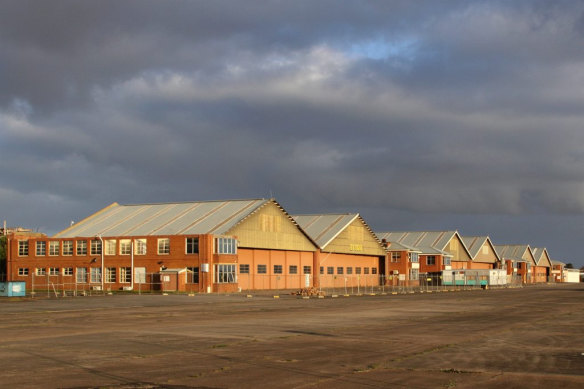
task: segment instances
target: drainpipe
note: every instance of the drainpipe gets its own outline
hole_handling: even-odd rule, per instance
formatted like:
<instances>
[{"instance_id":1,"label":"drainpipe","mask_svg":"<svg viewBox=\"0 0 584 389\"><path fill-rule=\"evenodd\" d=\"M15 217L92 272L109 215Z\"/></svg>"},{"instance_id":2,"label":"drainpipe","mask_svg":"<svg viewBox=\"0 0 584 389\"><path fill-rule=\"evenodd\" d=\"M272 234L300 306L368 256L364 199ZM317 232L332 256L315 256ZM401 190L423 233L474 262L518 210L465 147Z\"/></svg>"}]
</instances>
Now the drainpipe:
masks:
<instances>
[{"instance_id":1,"label":"drainpipe","mask_svg":"<svg viewBox=\"0 0 584 389\"><path fill-rule=\"evenodd\" d=\"M98 234L97 236L100 241L101 248L100 253L101 251L101 289L103 293L104 291L104 275L105 277L104 268L104 249L103 240L101 234Z\"/></svg>"},{"instance_id":2,"label":"drainpipe","mask_svg":"<svg viewBox=\"0 0 584 389\"><path fill-rule=\"evenodd\" d=\"M134 239L132 239L131 242L131 288L133 291L134 283Z\"/></svg>"}]
</instances>

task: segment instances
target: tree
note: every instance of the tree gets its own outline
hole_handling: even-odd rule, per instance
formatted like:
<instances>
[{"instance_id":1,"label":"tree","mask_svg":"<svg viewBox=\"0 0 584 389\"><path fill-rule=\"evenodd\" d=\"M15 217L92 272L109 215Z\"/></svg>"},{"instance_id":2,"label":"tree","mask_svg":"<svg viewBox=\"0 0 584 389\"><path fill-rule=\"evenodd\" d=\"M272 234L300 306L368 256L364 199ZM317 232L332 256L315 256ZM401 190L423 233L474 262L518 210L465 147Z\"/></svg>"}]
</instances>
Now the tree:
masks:
<instances>
[{"instance_id":1,"label":"tree","mask_svg":"<svg viewBox=\"0 0 584 389\"><path fill-rule=\"evenodd\" d=\"M566 269L573 269L574 267L572 263L567 263L565 266Z\"/></svg>"},{"instance_id":2,"label":"tree","mask_svg":"<svg viewBox=\"0 0 584 389\"><path fill-rule=\"evenodd\" d=\"M5 274L6 272L6 257L7 247L6 249L7 243L7 238L4 234L4 236L0 236L0 274Z\"/></svg>"}]
</instances>

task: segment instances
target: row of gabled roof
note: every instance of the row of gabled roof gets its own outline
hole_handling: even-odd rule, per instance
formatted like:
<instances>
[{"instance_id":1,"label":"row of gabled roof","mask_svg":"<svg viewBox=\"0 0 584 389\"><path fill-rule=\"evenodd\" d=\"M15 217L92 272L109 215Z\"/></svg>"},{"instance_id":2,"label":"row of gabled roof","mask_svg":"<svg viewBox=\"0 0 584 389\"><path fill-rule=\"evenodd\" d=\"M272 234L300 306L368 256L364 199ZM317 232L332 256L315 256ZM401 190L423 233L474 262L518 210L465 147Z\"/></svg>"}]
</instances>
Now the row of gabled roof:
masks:
<instances>
[{"instance_id":1,"label":"row of gabled roof","mask_svg":"<svg viewBox=\"0 0 584 389\"><path fill-rule=\"evenodd\" d=\"M457 231L391 232L374 233L358 213L330 214L290 215L273 199L248 199L242 200L207 201L124 205L114 203L55 235L59 238L86 236L134 236L207 234L228 235L234 228L268 204L274 204L285 214L289 221L299 227L318 248L324 249L343 231L358 219L381 246L383 240L391 243L390 250L402 249L432 255L432 254L450 256L448 246L452 239L458 238L464 251L472 259L476 258L482 247L486 244L491 246L498 259L510 259L518 261L526 261L526 252L532 255L534 265L546 259L551 267L551 263L546 248L536 248L532 250L528 245L516 246L494 246L488 236L472 237L461 237Z\"/></svg>"}]
</instances>

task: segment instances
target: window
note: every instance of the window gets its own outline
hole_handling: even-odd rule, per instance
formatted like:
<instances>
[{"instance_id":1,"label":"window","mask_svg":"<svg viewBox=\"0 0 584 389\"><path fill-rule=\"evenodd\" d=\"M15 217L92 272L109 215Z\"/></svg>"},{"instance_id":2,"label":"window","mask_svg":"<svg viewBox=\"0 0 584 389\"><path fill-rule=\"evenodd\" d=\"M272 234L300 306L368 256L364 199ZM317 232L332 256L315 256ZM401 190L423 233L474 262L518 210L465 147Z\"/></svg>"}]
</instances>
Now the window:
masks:
<instances>
[{"instance_id":1,"label":"window","mask_svg":"<svg viewBox=\"0 0 584 389\"><path fill-rule=\"evenodd\" d=\"M289 274L298 274L298 266L294 265L290 265L289 268Z\"/></svg>"},{"instance_id":2,"label":"window","mask_svg":"<svg viewBox=\"0 0 584 389\"><path fill-rule=\"evenodd\" d=\"M137 255L145 255L147 251L146 246L146 239L142 238L138 239L134 239L134 254Z\"/></svg>"},{"instance_id":3,"label":"window","mask_svg":"<svg viewBox=\"0 0 584 389\"><path fill-rule=\"evenodd\" d=\"M426 264L429 265L435 265L436 261L436 260L435 256L427 256L426 260Z\"/></svg>"},{"instance_id":4,"label":"window","mask_svg":"<svg viewBox=\"0 0 584 389\"><path fill-rule=\"evenodd\" d=\"M59 254L59 241L50 241L49 244L49 255L52 256L58 256Z\"/></svg>"},{"instance_id":5,"label":"window","mask_svg":"<svg viewBox=\"0 0 584 389\"><path fill-rule=\"evenodd\" d=\"M112 267L109 267L105 269L105 282L110 283L115 283L116 281L116 268Z\"/></svg>"},{"instance_id":6,"label":"window","mask_svg":"<svg viewBox=\"0 0 584 389\"><path fill-rule=\"evenodd\" d=\"M73 255L73 241L69 240L67 240L62 242L62 248L63 252L62 254L66 256L70 256Z\"/></svg>"},{"instance_id":7,"label":"window","mask_svg":"<svg viewBox=\"0 0 584 389\"><path fill-rule=\"evenodd\" d=\"M120 251L120 255L130 255L131 253L131 240L129 239L122 239L119 241Z\"/></svg>"},{"instance_id":8,"label":"window","mask_svg":"<svg viewBox=\"0 0 584 389\"><path fill-rule=\"evenodd\" d=\"M164 254L169 254L170 252L170 245L169 238L160 238L162 239L158 239L158 253L159 255Z\"/></svg>"},{"instance_id":9,"label":"window","mask_svg":"<svg viewBox=\"0 0 584 389\"><path fill-rule=\"evenodd\" d=\"M236 264L215 264L216 283L237 283L236 276Z\"/></svg>"},{"instance_id":10,"label":"window","mask_svg":"<svg viewBox=\"0 0 584 389\"><path fill-rule=\"evenodd\" d=\"M195 254L199 253L199 238L197 237L189 237L187 238L186 239L186 254Z\"/></svg>"},{"instance_id":11,"label":"window","mask_svg":"<svg viewBox=\"0 0 584 389\"><path fill-rule=\"evenodd\" d=\"M451 264L451 258L449 257L445 257L444 260L444 265L446 266L450 266Z\"/></svg>"},{"instance_id":12,"label":"window","mask_svg":"<svg viewBox=\"0 0 584 389\"><path fill-rule=\"evenodd\" d=\"M90 250L90 254L93 255L101 255L102 251L101 242L100 240L91 240Z\"/></svg>"},{"instance_id":13,"label":"window","mask_svg":"<svg viewBox=\"0 0 584 389\"><path fill-rule=\"evenodd\" d=\"M36 255L39 256L45 256L46 254L46 242L44 241L40 241L36 242Z\"/></svg>"},{"instance_id":14,"label":"window","mask_svg":"<svg viewBox=\"0 0 584 389\"><path fill-rule=\"evenodd\" d=\"M342 274L344 273L344 268L342 267L337 267L337 274L343 275Z\"/></svg>"},{"instance_id":15,"label":"window","mask_svg":"<svg viewBox=\"0 0 584 389\"><path fill-rule=\"evenodd\" d=\"M59 268L57 268L51 267L49 270L49 275L52 276L58 276L59 274Z\"/></svg>"},{"instance_id":16,"label":"window","mask_svg":"<svg viewBox=\"0 0 584 389\"><path fill-rule=\"evenodd\" d=\"M364 274L369 274L369 267L364 267Z\"/></svg>"},{"instance_id":17,"label":"window","mask_svg":"<svg viewBox=\"0 0 584 389\"><path fill-rule=\"evenodd\" d=\"M391 262L400 262L401 258L401 252L392 252L391 255Z\"/></svg>"},{"instance_id":18,"label":"window","mask_svg":"<svg viewBox=\"0 0 584 389\"><path fill-rule=\"evenodd\" d=\"M191 272L189 278L190 282L195 283L199 283L199 267L187 267L187 269Z\"/></svg>"},{"instance_id":19,"label":"window","mask_svg":"<svg viewBox=\"0 0 584 389\"><path fill-rule=\"evenodd\" d=\"M79 283L85 283L87 279L87 269L85 268L76 268L76 282Z\"/></svg>"},{"instance_id":20,"label":"window","mask_svg":"<svg viewBox=\"0 0 584 389\"><path fill-rule=\"evenodd\" d=\"M62 269L63 276L72 276L73 274L73 268L69 267Z\"/></svg>"},{"instance_id":21,"label":"window","mask_svg":"<svg viewBox=\"0 0 584 389\"><path fill-rule=\"evenodd\" d=\"M27 241L19 241L18 244L18 255L21 256L28 256L29 244L29 242Z\"/></svg>"},{"instance_id":22,"label":"window","mask_svg":"<svg viewBox=\"0 0 584 389\"><path fill-rule=\"evenodd\" d=\"M311 266L303 266L303 274L311 274Z\"/></svg>"},{"instance_id":23,"label":"window","mask_svg":"<svg viewBox=\"0 0 584 389\"><path fill-rule=\"evenodd\" d=\"M409 253L410 258L410 262L414 263L418 263L419 261L419 253Z\"/></svg>"},{"instance_id":24,"label":"window","mask_svg":"<svg viewBox=\"0 0 584 389\"><path fill-rule=\"evenodd\" d=\"M132 271L131 267L120 267L120 282L123 283L131 283L132 281Z\"/></svg>"},{"instance_id":25,"label":"window","mask_svg":"<svg viewBox=\"0 0 584 389\"><path fill-rule=\"evenodd\" d=\"M35 271L35 275L38 276L45 276L46 274L46 269L44 268L36 268Z\"/></svg>"},{"instance_id":26,"label":"window","mask_svg":"<svg viewBox=\"0 0 584 389\"><path fill-rule=\"evenodd\" d=\"M281 265L274 265L274 274L282 274L283 270L283 266Z\"/></svg>"},{"instance_id":27,"label":"window","mask_svg":"<svg viewBox=\"0 0 584 389\"><path fill-rule=\"evenodd\" d=\"M215 252L218 254L236 254L237 252L237 244L236 239L232 238L223 237L219 238L216 238L215 243Z\"/></svg>"},{"instance_id":28,"label":"window","mask_svg":"<svg viewBox=\"0 0 584 389\"><path fill-rule=\"evenodd\" d=\"M250 270L249 264L240 264L239 266L239 270L240 274L249 274L249 270Z\"/></svg>"},{"instance_id":29,"label":"window","mask_svg":"<svg viewBox=\"0 0 584 389\"><path fill-rule=\"evenodd\" d=\"M410 269L410 280L419 280L419 269Z\"/></svg>"},{"instance_id":30,"label":"window","mask_svg":"<svg viewBox=\"0 0 584 389\"><path fill-rule=\"evenodd\" d=\"M105 255L116 255L116 240L114 239L107 239L109 240L105 240Z\"/></svg>"},{"instance_id":31,"label":"window","mask_svg":"<svg viewBox=\"0 0 584 389\"><path fill-rule=\"evenodd\" d=\"M18 275L21 276L28 276L29 274L29 269L27 268L18 268Z\"/></svg>"},{"instance_id":32,"label":"window","mask_svg":"<svg viewBox=\"0 0 584 389\"><path fill-rule=\"evenodd\" d=\"M355 269L355 273L359 275L360 273L361 275L361 267L356 267Z\"/></svg>"},{"instance_id":33,"label":"window","mask_svg":"<svg viewBox=\"0 0 584 389\"><path fill-rule=\"evenodd\" d=\"M76 254L81 256L82 255L87 255L87 241L83 241L81 240L76 242L77 246L76 247Z\"/></svg>"},{"instance_id":34,"label":"window","mask_svg":"<svg viewBox=\"0 0 584 389\"><path fill-rule=\"evenodd\" d=\"M377 269L376 267L372 267L371 269L371 273L373 274L377 274Z\"/></svg>"},{"instance_id":35,"label":"window","mask_svg":"<svg viewBox=\"0 0 584 389\"><path fill-rule=\"evenodd\" d=\"M351 267L347 267L346 272L347 275L352 275L353 273L353 268Z\"/></svg>"},{"instance_id":36,"label":"window","mask_svg":"<svg viewBox=\"0 0 584 389\"><path fill-rule=\"evenodd\" d=\"M90 267L90 282L93 283L101 283L101 268L96 268L92 267L91 269Z\"/></svg>"},{"instance_id":37,"label":"window","mask_svg":"<svg viewBox=\"0 0 584 389\"><path fill-rule=\"evenodd\" d=\"M266 274L267 272L267 266L265 265L259 265L258 263L257 268L257 273L260 274Z\"/></svg>"},{"instance_id":38,"label":"window","mask_svg":"<svg viewBox=\"0 0 584 389\"><path fill-rule=\"evenodd\" d=\"M327 274L330 275L334 274L334 267L330 266L331 267L327 267Z\"/></svg>"},{"instance_id":39,"label":"window","mask_svg":"<svg viewBox=\"0 0 584 389\"><path fill-rule=\"evenodd\" d=\"M320 274L323 275L324 273L324 268L322 265L320 268Z\"/></svg>"}]
</instances>

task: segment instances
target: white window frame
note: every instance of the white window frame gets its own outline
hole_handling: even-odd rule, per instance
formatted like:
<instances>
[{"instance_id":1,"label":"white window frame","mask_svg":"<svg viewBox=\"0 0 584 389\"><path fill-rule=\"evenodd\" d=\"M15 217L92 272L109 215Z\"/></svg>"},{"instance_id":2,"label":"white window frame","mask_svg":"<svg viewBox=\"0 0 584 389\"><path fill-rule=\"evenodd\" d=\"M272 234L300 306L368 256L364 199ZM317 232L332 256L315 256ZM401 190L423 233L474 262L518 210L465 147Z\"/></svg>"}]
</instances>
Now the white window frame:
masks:
<instances>
[{"instance_id":1,"label":"white window frame","mask_svg":"<svg viewBox=\"0 0 584 389\"><path fill-rule=\"evenodd\" d=\"M120 239L119 242L119 254L122 255L131 255L132 251L132 244L131 239Z\"/></svg>"},{"instance_id":2,"label":"white window frame","mask_svg":"<svg viewBox=\"0 0 584 389\"><path fill-rule=\"evenodd\" d=\"M50 268L49 269L49 276L58 276L60 271L61 270L57 267L52 267Z\"/></svg>"},{"instance_id":3,"label":"white window frame","mask_svg":"<svg viewBox=\"0 0 584 389\"><path fill-rule=\"evenodd\" d=\"M47 248L46 241L37 241L35 247L36 256L46 256Z\"/></svg>"},{"instance_id":4,"label":"white window frame","mask_svg":"<svg viewBox=\"0 0 584 389\"><path fill-rule=\"evenodd\" d=\"M169 255L170 253L170 238L159 238L157 241L157 247L158 247L157 251L158 255Z\"/></svg>"},{"instance_id":5,"label":"white window frame","mask_svg":"<svg viewBox=\"0 0 584 389\"><path fill-rule=\"evenodd\" d=\"M199 237L186 237L185 240L185 254L189 254L190 255L199 253Z\"/></svg>"},{"instance_id":6,"label":"white window frame","mask_svg":"<svg viewBox=\"0 0 584 389\"><path fill-rule=\"evenodd\" d=\"M18 256L21 257L28 256L29 254L29 241L27 240L19 240L18 243Z\"/></svg>"},{"instance_id":7,"label":"white window frame","mask_svg":"<svg viewBox=\"0 0 584 389\"><path fill-rule=\"evenodd\" d=\"M86 256L88 251L87 250L87 241L85 240L77 240L76 243L76 255L81 256Z\"/></svg>"},{"instance_id":8,"label":"white window frame","mask_svg":"<svg viewBox=\"0 0 584 389\"><path fill-rule=\"evenodd\" d=\"M119 268L120 278L120 283L131 283L132 281L132 268L130 267L121 267Z\"/></svg>"},{"instance_id":9,"label":"white window frame","mask_svg":"<svg viewBox=\"0 0 584 389\"><path fill-rule=\"evenodd\" d=\"M237 279L236 264L215 264L215 283L237 283Z\"/></svg>"},{"instance_id":10,"label":"white window frame","mask_svg":"<svg viewBox=\"0 0 584 389\"><path fill-rule=\"evenodd\" d=\"M147 249L146 240L145 238L134 239L134 254L137 255L144 255L147 253Z\"/></svg>"},{"instance_id":11,"label":"white window frame","mask_svg":"<svg viewBox=\"0 0 584 389\"><path fill-rule=\"evenodd\" d=\"M28 276L29 274L29 269L27 268L18 268L18 276Z\"/></svg>"},{"instance_id":12,"label":"white window frame","mask_svg":"<svg viewBox=\"0 0 584 389\"><path fill-rule=\"evenodd\" d=\"M83 267L77 267L76 270L76 283L86 283L87 281L87 268Z\"/></svg>"},{"instance_id":13,"label":"white window frame","mask_svg":"<svg viewBox=\"0 0 584 389\"><path fill-rule=\"evenodd\" d=\"M90 255L101 255L103 248L101 242L102 241L98 239L94 239L90 241Z\"/></svg>"},{"instance_id":14,"label":"white window frame","mask_svg":"<svg viewBox=\"0 0 584 389\"><path fill-rule=\"evenodd\" d=\"M46 276L46 269L44 268L35 268L35 275L38 276Z\"/></svg>"},{"instance_id":15,"label":"white window frame","mask_svg":"<svg viewBox=\"0 0 584 389\"><path fill-rule=\"evenodd\" d=\"M73 240L65 240L63 241L62 242L62 255L65 256L72 256L74 252Z\"/></svg>"},{"instance_id":16,"label":"white window frame","mask_svg":"<svg viewBox=\"0 0 584 389\"><path fill-rule=\"evenodd\" d=\"M49 241L48 254L50 256L59 256L60 252L60 242L58 241Z\"/></svg>"},{"instance_id":17,"label":"white window frame","mask_svg":"<svg viewBox=\"0 0 584 389\"><path fill-rule=\"evenodd\" d=\"M117 271L115 267L108 267L106 268L105 269L105 280L104 278L105 283L116 283L116 281Z\"/></svg>"},{"instance_id":18,"label":"white window frame","mask_svg":"<svg viewBox=\"0 0 584 389\"><path fill-rule=\"evenodd\" d=\"M117 243L116 239L108 239L104 241L105 245L104 255L106 255L111 256L116 255L116 247Z\"/></svg>"},{"instance_id":19,"label":"white window frame","mask_svg":"<svg viewBox=\"0 0 584 389\"><path fill-rule=\"evenodd\" d=\"M90 283L101 283L101 268L95 267L91 267L90 270Z\"/></svg>"},{"instance_id":20,"label":"white window frame","mask_svg":"<svg viewBox=\"0 0 584 389\"><path fill-rule=\"evenodd\" d=\"M62 275L65 276L72 276L73 274L73 268L71 267L64 267L66 268L62 268Z\"/></svg>"}]
</instances>

